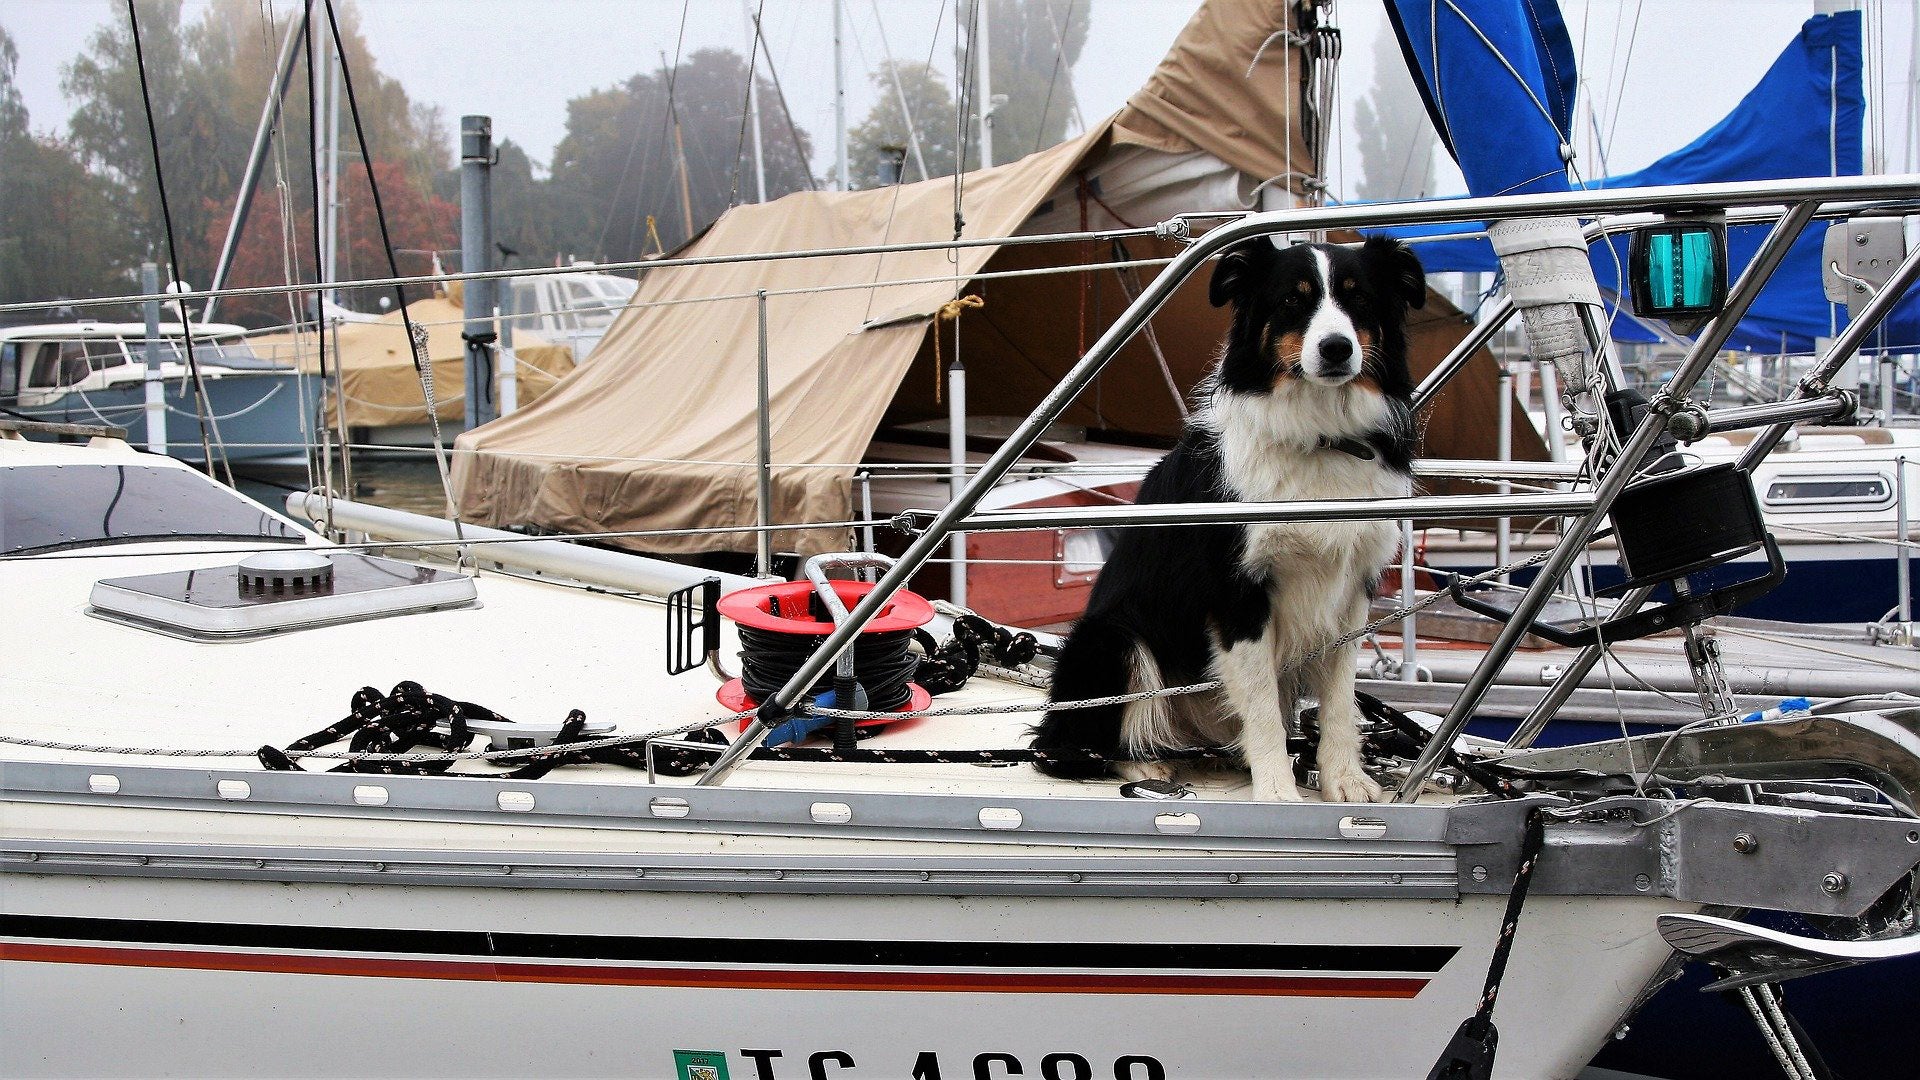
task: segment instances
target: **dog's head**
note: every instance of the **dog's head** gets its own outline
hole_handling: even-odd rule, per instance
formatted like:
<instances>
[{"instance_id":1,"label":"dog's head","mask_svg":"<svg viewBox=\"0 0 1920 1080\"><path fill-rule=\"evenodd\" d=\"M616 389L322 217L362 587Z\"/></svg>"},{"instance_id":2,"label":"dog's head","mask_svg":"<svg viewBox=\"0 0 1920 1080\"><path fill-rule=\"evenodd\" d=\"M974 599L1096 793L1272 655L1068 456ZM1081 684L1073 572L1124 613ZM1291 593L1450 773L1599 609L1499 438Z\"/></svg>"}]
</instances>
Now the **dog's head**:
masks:
<instances>
[{"instance_id":1,"label":"dog's head","mask_svg":"<svg viewBox=\"0 0 1920 1080\"><path fill-rule=\"evenodd\" d=\"M1356 248L1322 244L1302 244L1281 249L1263 236L1231 248L1219 258L1209 288L1214 306L1233 305L1234 322L1218 375L1223 388L1240 393L1269 393L1289 378L1325 387L1355 386L1403 399L1412 393L1412 380L1406 363L1405 322L1407 309L1425 304L1425 274L1416 256L1400 241L1374 236Z\"/></svg>"}]
</instances>

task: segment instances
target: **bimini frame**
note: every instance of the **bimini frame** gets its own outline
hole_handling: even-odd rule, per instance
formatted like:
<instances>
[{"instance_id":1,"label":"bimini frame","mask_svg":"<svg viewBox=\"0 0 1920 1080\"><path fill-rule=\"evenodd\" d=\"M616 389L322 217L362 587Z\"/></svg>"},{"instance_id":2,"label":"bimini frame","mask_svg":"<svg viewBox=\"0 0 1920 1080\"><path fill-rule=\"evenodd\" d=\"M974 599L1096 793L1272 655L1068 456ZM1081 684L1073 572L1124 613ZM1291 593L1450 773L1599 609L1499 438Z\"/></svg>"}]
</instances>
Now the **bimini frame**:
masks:
<instances>
[{"instance_id":1,"label":"bimini frame","mask_svg":"<svg viewBox=\"0 0 1920 1080\"><path fill-rule=\"evenodd\" d=\"M1575 560L1656 440L1806 226L1836 202L1920 205L1920 176L1878 176L1642 188L1297 209L1250 214L1218 225L1197 238L1154 279L941 511L925 514L926 524L892 569L762 708L752 723L697 783L720 785L852 642L883 604L956 532L1083 525L1344 519L1357 520L1488 516L1492 506L1499 516L1570 515L1560 540L1472 674L1396 796L1402 803L1414 799ZM1598 463L1591 493L1336 500L1308 502L1115 507L1068 511L975 513L982 499L1180 285L1208 260L1236 243L1267 235L1399 225L1782 206L1772 230L1730 291L1724 311L1701 331L1680 367L1651 399L1649 408L1611 460ZM1826 395L1827 381L1880 323L1920 273L1920 247L1900 263L1890 279L1800 383L1794 401ZM1598 659L1599 648L1589 648L1570 666L1514 739L1523 745ZM1772 450L1792 421L1767 422L1740 461L1748 467ZM1470 354L1457 355L1419 389L1423 404ZM1157 227L1157 234L1178 240L1188 237L1187 219L1176 218ZM1637 609L1651 592L1643 588L1627 595L1622 611ZM1589 319L1596 353L1604 360L1604 330ZM1613 390L1614 375L1603 361L1600 376Z\"/></svg>"}]
</instances>

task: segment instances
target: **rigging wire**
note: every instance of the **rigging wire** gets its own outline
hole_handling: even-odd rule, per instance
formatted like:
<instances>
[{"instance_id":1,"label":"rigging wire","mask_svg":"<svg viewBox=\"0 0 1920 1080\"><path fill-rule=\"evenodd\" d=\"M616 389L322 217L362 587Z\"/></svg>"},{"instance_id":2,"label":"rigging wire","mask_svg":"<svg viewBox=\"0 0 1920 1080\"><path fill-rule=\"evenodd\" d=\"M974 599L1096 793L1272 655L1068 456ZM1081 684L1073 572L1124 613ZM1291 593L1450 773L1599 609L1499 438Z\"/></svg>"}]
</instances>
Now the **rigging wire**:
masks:
<instances>
[{"instance_id":1,"label":"rigging wire","mask_svg":"<svg viewBox=\"0 0 1920 1080\"><path fill-rule=\"evenodd\" d=\"M941 6L936 13L933 33L923 71L926 78L932 79L932 57L937 49L944 18L946 0L941 0ZM903 184L895 183L890 199L887 219L882 238L883 245L889 242L897 214L897 209ZM918 139L914 134L911 116L907 111L903 93L901 99L903 118L913 142L918 160ZM863 322L871 319L874 302L877 296L877 289L869 289L867 296L867 302L863 312ZM876 258L872 284L878 285L887 254L882 253ZM927 179L924 160L919 160L923 180ZM959 297L960 286L956 281L955 300ZM897 70L895 81L898 93ZM875 15L878 21L878 10L876 6ZM956 264L958 259L950 256Z\"/></svg>"},{"instance_id":2,"label":"rigging wire","mask_svg":"<svg viewBox=\"0 0 1920 1080\"><path fill-rule=\"evenodd\" d=\"M800 164L800 171L809 191L819 191L818 183L813 175L804 143L794 121L768 44L762 31L760 18L756 15L754 20L759 49L769 68L769 76L774 85L776 98L782 112L796 156Z\"/></svg>"},{"instance_id":3,"label":"rigging wire","mask_svg":"<svg viewBox=\"0 0 1920 1080\"><path fill-rule=\"evenodd\" d=\"M1065 49L1056 47L1053 66L1042 110L1037 125L1033 153L1037 153L1044 148L1044 143L1047 120L1065 56ZM1071 23L1073 10L1076 0L1068 0L1065 15L1065 22ZM1051 20L1052 10L1051 0L1043 4ZM1058 42L1058 32L1056 28L1056 42Z\"/></svg>"},{"instance_id":4,"label":"rigging wire","mask_svg":"<svg viewBox=\"0 0 1920 1080\"><path fill-rule=\"evenodd\" d=\"M885 31L877 0L870 0L872 10L885 61L902 113L902 122L914 160L922 181L930 179L917 130L900 78L899 69L893 57ZM934 38L937 42L946 0L942 0L941 10L936 12ZM924 74L931 78L931 54Z\"/></svg>"},{"instance_id":5,"label":"rigging wire","mask_svg":"<svg viewBox=\"0 0 1920 1080\"><path fill-rule=\"evenodd\" d=\"M758 39L760 22L759 14L764 11L765 0L759 0L759 8L753 20L755 40L751 46L747 67L745 96L733 170L733 180L728 202L729 209L739 205L739 195L745 167L746 140L750 122L754 126L756 137L760 134L759 116L754 106L754 82L757 72L757 62L760 52Z\"/></svg>"},{"instance_id":6,"label":"rigging wire","mask_svg":"<svg viewBox=\"0 0 1920 1080\"><path fill-rule=\"evenodd\" d=\"M176 300L188 365L195 387L198 406L201 413L199 427L204 459L210 471L216 459L209 441L209 425L205 417L211 410L194 347L194 338L184 296L184 283L166 189L158 136L136 7L136 0L127 0L130 31L153 163L156 191L160 205L168 253L169 273L173 283L181 289ZM219 458L230 488L234 484L232 470L222 443ZM219 442L217 422L212 425L214 442Z\"/></svg>"},{"instance_id":7,"label":"rigging wire","mask_svg":"<svg viewBox=\"0 0 1920 1080\"><path fill-rule=\"evenodd\" d=\"M325 0L326 11L342 82L369 186L382 246L391 276L398 277L397 259L382 198L373 167L374 160L370 152L336 15L333 0ZM460 536L462 527L454 500L449 469L432 386L431 363L422 361L427 331L415 326L408 310L403 286L395 284L394 289L395 300L410 346L410 353L417 376L422 380L438 469L456 532ZM338 411L344 423L344 409Z\"/></svg>"},{"instance_id":8,"label":"rigging wire","mask_svg":"<svg viewBox=\"0 0 1920 1080\"><path fill-rule=\"evenodd\" d=\"M683 0L676 46L674 66L669 73L668 92L668 106L663 115L659 144L664 148L667 144L669 118L672 114L673 86L678 67L681 44L684 39L689 0ZM641 140L641 125L636 122L621 170L609 200L609 211L615 206L623 190ZM608 212L596 241L596 247L604 252L608 233L613 222L613 214ZM632 247L633 232L639 227L640 193L636 192L635 217L627 232L628 246ZM644 178L647 161L643 159L641 172ZM652 144L649 144L647 156L650 160Z\"/></svg>"},{"instance_id":9,"label":"rigging wire","mask_svg":"<svg viewBox=\"0 0 1920 1080\"><path fill-rule=\"evenodd\" d=\"M1628 79L1640 22L1644 0L1637 0L1634 17L1627 44L1625 57L1622 64L1619 88L1613 91L1615 95L1605 146L1610 149L1614 141L1622 109L1625 89Z\"/></svg>"}]
</instances>

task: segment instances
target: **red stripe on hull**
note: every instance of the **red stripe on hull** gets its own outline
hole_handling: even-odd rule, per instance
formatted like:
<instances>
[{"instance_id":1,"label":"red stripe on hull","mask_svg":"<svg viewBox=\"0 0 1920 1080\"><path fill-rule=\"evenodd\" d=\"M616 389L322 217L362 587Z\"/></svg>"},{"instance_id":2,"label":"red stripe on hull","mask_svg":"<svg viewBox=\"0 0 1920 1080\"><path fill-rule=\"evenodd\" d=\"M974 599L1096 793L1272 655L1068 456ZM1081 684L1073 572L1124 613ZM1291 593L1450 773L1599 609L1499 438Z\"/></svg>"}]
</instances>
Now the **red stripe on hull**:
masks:
<instances>
[{"instance_id":1,"label":"red stripe on hull","mask_svg":"<svg viewBox=\"0 0 1920 1080\"><path fill-rule=\"evenodd\" d=\"M826 971L667 968L246 953L0 942L0 960L110 966L484 982L794 990L1193 995L1411 999L1430 981L1415 977L1160 975L1148 974Z\"/></svg>"}]
</instances>

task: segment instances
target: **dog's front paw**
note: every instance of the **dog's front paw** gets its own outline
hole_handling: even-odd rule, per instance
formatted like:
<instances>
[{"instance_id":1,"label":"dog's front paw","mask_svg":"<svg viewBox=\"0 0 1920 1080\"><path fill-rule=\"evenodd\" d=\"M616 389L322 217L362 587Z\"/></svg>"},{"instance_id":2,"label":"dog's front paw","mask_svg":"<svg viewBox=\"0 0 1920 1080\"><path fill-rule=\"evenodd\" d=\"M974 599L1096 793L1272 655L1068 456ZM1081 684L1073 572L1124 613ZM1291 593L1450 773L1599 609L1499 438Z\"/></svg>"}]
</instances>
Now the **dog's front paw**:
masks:
<instances>
[{"instance_id":1,"label":"dog's front paw","mask_svg":"<svg viewBox=\"0 0 1920 1080\"><path fill-rule=\"evenodd\" d=\"M1382 800L1383 789L1358 766L1349 766L1334 770L1322 769L1320 780L1320 792L1322 800L1327 802L1344 803L1377 802Z\"/></svg>"},{"instance_id":2,"label":"dog's front paw","mask_svg":"<svg viewBox=\"0 0 1920 1080\"><path fill-rule=\"evenodd\" d=\"M1258 801L1274 801L1297 802L1304 800L1295 782L1291 768L1267 773L1256 771L1252 778L1252 798Z\"/></svg>"}]
</instances>

